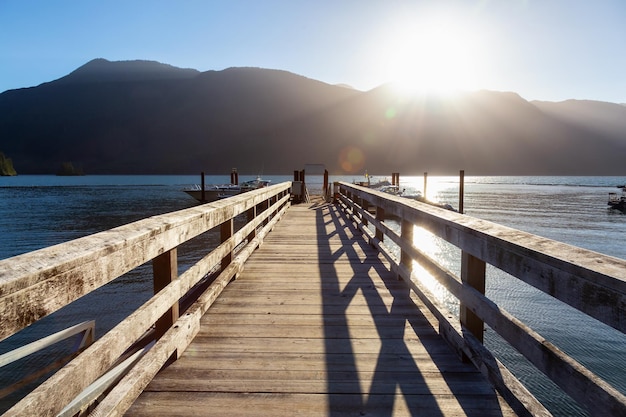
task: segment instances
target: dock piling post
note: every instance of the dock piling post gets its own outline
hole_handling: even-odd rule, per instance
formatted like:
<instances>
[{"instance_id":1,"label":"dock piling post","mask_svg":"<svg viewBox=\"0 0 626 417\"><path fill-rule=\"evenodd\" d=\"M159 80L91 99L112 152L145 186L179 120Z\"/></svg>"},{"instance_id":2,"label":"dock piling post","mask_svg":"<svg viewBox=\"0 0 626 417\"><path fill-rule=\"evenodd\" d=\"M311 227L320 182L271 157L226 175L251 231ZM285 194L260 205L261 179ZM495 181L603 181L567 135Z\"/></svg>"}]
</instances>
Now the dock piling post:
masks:
<instances>
[{"instance_id":1,"label":"dock piling post","mask_svg":"<svg viewBox=\"0 0 626 417\"><path fill-rule=\"evenodd\" d=\"M231 173L231 184L234 185L238 185L238 173L236 168L232 168Z\"/></svg>"},{"instance_id":2,"label":"dock piling post","mask_svg":"<svg viewBox=\"0 0 626 417\"><path fill-rule=\"evenodd\" d=\"M462 214L464 213L464 170L460 170L460 178L459 199L459 213Z\"/></svg>"},{"instance_id":3,"label":"dock piling post","mask_svg":"<svg viewBox=\"0 0 626 417\"><path fill-rule=\"evenodd\" d=\"M203 170L201 173L201 202L204 203L206 202L205 189L205 174Z\"/></svg>"},{"instance_id":4,"label":"dock piling post","mask_svg":"<svg viewBox=\"0 0 626 417\"><path fill-rule=\"evenodd\" d=\"M324 172L323 185L323 193L325 200L325 201L329 201L330 197L329 184L329 177L328 170L325 170Z\"/></svg>"},{"instance_id":5,"label":"dock piling post","mask_svg":"<svg viewBox=\"0 0 626 417\"><path fill-rule=\"evenodd\" d=\"M302 198L303 188L301 183L300 182L300 173L298 170L294 170L293 173L293 179L294 186L295 188L296 184L301 188L298 190L297 196L294 192L294 203L298 204L302 202Z\"/></svg>"},{"instance_id":6,"label":"dock piling post","mask_svg":"<svg viewBox=\"0 0 626 417\"><path fill-rule=\"evenodd\" d=\"M392 185L395 186L400 186L400 173L395 172L397 173L392 173Z\"/></svg>"}]
</instances>

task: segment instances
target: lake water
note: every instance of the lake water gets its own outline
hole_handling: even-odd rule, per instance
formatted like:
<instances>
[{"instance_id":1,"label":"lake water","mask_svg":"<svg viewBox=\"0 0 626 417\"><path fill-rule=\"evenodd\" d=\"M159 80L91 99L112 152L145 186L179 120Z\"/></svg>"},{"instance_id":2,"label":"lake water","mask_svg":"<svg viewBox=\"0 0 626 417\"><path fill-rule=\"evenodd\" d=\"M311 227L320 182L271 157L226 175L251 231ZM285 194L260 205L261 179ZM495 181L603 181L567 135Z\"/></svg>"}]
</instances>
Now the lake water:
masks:
<instances>
[{"instance_id":1,"label":"lake water","mask_svg":"<svg viewBox=\"0 0 626 417\"><path fill-rule=\"evenodd\" d=\"M181 191L184 186L199 183L199 176L88 176L82 177L19 176L0 178L0 260L108 229L150 216L195 206L197 202ZM464 203L466 214L626 260L626 215L607 209L607 193L618 191L615 187L626 183L626 177L466 177ZM488 268L487 293L495 301L621 391L626 394L626 336L578 313L574 310L497 270ZM96 319L96 336L102 335L152 295L151 273L148 264L122 277L23 331L0 343L0 353L67 327L85 319ZM586 415L562 395L488 328L484 342L531 390L556 416L581 416ZM459 178L429 176L427 194L430 199L449 203L458 208ZM452 271L459 271L458 250L443 242L423 236L429 252ZM55 352L32 356L22 363L0 370L2 386L27 369L35 369L54 359ZM205 249L217 244L217 237L208 234L203 241L181 248L179 264L181 270L195 261ZM423 190L423 177L401 177L401 187ZM225 183L230 179L226 176L206 177L207 183ZM18 397L12 396L0 402L1 413ZM361 181L363 176L335 177L330 180ZM267 176L275 183L291 180L291 176ZM455 302L441 294L452 310ZM255 177L240 175L240 182Z\"/></svg>"}]
</instances>

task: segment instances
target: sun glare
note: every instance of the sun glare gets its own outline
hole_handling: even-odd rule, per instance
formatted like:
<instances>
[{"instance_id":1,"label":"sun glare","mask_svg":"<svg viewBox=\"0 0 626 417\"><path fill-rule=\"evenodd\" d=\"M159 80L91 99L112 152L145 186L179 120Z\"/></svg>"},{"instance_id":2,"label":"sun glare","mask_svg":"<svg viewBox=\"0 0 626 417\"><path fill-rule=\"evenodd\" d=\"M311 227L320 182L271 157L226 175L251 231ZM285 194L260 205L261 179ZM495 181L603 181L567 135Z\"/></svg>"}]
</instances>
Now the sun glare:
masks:
<instances>
[{"instance_id":1,"label":"sun glare","mask_svg":"<svg viewBox=\"0 0 626 417\"><path fill-rule=\"evenodd\" d=\"M451 94L456 91L480 88L481 79L484 73L483 69L486 63L483 47L478 31L461 21L446 17L432 17L427 20L419 22L412 22L397 29L391 42L386 46L388 55L387 64L388 77L399 92L410 94L423 93L441 95Z\"/></svg>"}]
</instances>

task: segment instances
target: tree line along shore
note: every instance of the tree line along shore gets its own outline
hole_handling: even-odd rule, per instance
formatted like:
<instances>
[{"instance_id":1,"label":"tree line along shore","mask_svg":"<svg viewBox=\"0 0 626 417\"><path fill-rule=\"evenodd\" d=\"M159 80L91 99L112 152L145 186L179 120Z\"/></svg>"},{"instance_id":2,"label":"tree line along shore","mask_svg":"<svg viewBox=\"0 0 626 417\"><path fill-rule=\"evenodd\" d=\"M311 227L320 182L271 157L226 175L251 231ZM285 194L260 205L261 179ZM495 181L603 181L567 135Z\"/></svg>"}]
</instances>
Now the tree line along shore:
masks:
<instances>
[{"instance_id":1,"label":"tree line along shore","mask_svg":"<svg viewBox=\"0 0 626 417\"><path fill-rule=\"evenodd\" d=\"M1 151L0 153L0 175L3 176L13 176L17 175L17 173L14 168L13 163L11 159L6 157L5 156Z\"/></svg>"}]
</instances>

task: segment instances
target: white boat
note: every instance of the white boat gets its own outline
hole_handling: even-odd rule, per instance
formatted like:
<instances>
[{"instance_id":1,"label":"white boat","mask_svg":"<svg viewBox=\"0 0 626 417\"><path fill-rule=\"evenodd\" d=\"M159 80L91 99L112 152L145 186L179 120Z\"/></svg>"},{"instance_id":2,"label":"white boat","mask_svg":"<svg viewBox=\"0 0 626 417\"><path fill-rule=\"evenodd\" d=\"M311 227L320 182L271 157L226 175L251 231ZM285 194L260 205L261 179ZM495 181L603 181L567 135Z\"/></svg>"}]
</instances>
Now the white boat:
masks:
<instances>
[{"instance_id":1,"label":"white boat","mask_svg":"<svg viewBox=\"0 0 626 417\"><path fill-rule=\"evenodd\" d=\"M626 186L617 186L622 189L621 195L615 192L610 192L609 195L608 204L609 208L619 210L626 213Z\"/></svg>"},{"instance_id":2,"label":"white boat","mask_svg":"<svg viewBox=\"0 0 626 417\"><path fill-rule=\"evenodd\" d=\"M375 179L370 175L366 171L364 175L367 181L357 181L353 180L353 184L364 186L369 188L378 189L382 187L388 186L392 186L392 183L386 178L380 180Z\"/></svg>"},{"instance_id":3,"label":"white boat","mask_svg":"<svg viewBox=\"0 0 626 417\"><path fill-rule=\"evenodd\" d=\"M264 180L258 177L256 179L244 182L241 184L224 184L218 185L208 184L204 186L204 199L203 201L202 186L197 184L183 190L186 193L195 199L201 202L211 202L226 198L256 189L265 187L269 185L271 181L269 180Z\"/></svg>"},{"instance_id":4,"label":"white boat","mask_svg":"<svg viewBox=\"0 0 626 417\"><path fill-rule=\"evenodd\" d=\"M431 205L437 207L442 208L453 211L457 211L452 205L445 203L441 203L433 202L425 198L420 191L403 188L402 189L396 185L388 185L377 188L377 190L393 195L417 201Z\"/></svg>"},{"instance_id":5,"label":"white boat","mask_svg":"<svg viewBox=\"0 0 626 417\"><path fill-rule=\"evenodd\" d=\"M405 188L401 188L397 185L384 185L384 186L376 188L375 189L389 194L419 201L423 199L420 191L416 190L408 190Z\"/></svg>"}]
</instances>

